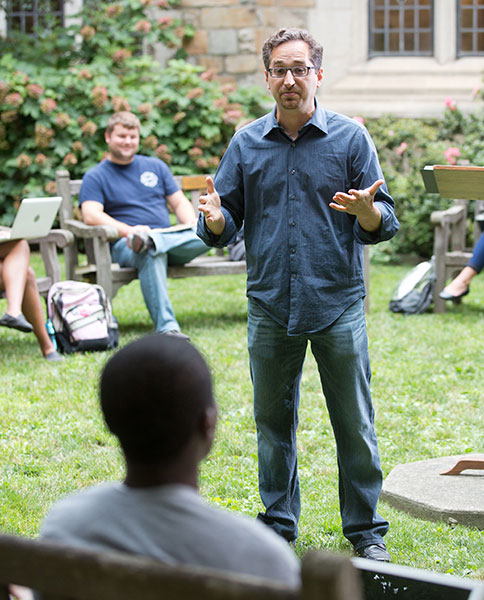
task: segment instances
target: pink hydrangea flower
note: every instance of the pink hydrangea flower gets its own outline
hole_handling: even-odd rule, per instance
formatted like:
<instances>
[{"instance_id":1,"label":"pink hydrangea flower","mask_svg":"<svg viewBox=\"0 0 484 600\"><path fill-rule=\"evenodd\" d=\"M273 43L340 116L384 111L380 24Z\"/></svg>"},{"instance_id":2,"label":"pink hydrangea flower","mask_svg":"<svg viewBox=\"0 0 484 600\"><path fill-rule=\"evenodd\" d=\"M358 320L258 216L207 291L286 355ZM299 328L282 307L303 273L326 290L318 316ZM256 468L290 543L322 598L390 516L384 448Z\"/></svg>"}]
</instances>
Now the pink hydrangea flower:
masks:
<instances>
[{"instance_id":1,"label":"pink hydrangea flower","mask_svg":"<svg viewBox=\"0 0 484 600\"><path fill-rule=\"evenodd\" d=\"M141 20L136 23L135 27L135 31L147 34L151 29L151 23L147 20Z\"/></svg>"},{"instance_id":2,"label":"pink hydrangea flower","mask_svg":"<svg viewBox=\"0 0 484 600\"><path fill-rule=\"evenodd\" d=\"M122 13L124 9L123 5L117 4L111 4L106 7L106 15L110 18L114 17Z\"/></svg>"},{"instance_id":3,"label":"pink hydrangea flower","mask_svg":"<svg viewBox=\"0 0 484 600\"><path fill-rule=\"evenodd\" d=\"M409 145L405 142L402 142L398 147L396 151L399 156L400 154L400 156L407 150L408 146Z\"/></svg>"},{"instance_id":4,"label":"pink hydrangea flower","mask_svg":"<svg viewBox=\"0 0 484 600\"><path fill-rule=\"evenodd\" d=\"M43 87L37 84L33 83L32 84L28 84L26 88L27 94L30 97L36 99L43 95L44 91Z\"/></svg>"},{"instance_id":5,"label":"pink hydrangea flower","mask_svg":"<svg viewBox=\"0 0 484 600\"><path fill-rule=\"evenodd\" d=\"M152 104L148 102L147 102L139 105L137 110L138 110L139 113L143 115L149 115L152 111Z\"/></svg>"},{"instance_id":6,"label":"pink hydrangea flower","mask_svg":"<svg viewBox=\"0 0 484 600\"><path fill-rule=\"evenodd\" d=\"M31 157L23 153L17 157L16 163L17 161L17 166L19 169L23 169L28 167L32 164L32 160Z\"/></svg>"},{"instance_id":7,"label":"pink hydrangea flower","mask_svg":"<svg viewBox=\"0 0 484 600\"><path fill-rule=\"evenodd\" d=\"M116 96L112 98L112 105L115 112L124 111L131 111L131 107L126 99L120 96Z\"/></svg>"},{"instance_id":8,"label":"pink hydrangea flower","mask_svg":"<svg viewBox=\"0 0 484 600\"><path fill-rule=\"evenodd\" d=\"M156 136L152 134L146 137L143 142L143 146L147 148L154 149L158 146L158 140Z\"/></svg>"},{"instance_id":9,"label":"pink hydrangea flower","mask_svg":"<svg viewBox=\"0 0 484 600\"><path fill-rule=\"evenodd\" d=\"M35 163L40 166L44 166L46 164L47 158L43 153L38 153L34 160Z\"/></svg>"},{"instance_id":10,"label":"pink hydrangea flower","mask_svg":"<svg viewBox=\"0 0 484 600\"><path fill-rule=\"evenodd\" d=\"M460 150L456 147L449 147L444 153L444 155L448 163L452 165L455 165L457 161L457 158L461 156Z\"/></svg>"},{"instance_id":11,"label":"pink hydrangea flower","mask_svg":"<svg viewBox=\"0 0 484 600\"><path fill-rule=\"evenodd\" d=\"M97 125L92 121L87 121L81 128L82 133L86 136L92 136L96 133L97 129Z\"/></svg>"},{"instance_id":12,"label":"pink hydrangea flower","mask_svg":"<svg viewBox=\"0 0 484 600\"><path fill-rule=\"evenodd\" d=\"M173 24L173 18L169 16L160 17L157 21L158 26L163 29L167 28Z\"/></svg>"},{"instance_id":13,"label":"pink hydrangea flower","mask_svg":"<svg viewBox=\"0 0 484 600\"><path fill-rule=\"evenodd\" d=\"M195 146L189 150L188 153L191 158L197 158L203 156L203 150L200 148Z\"/></svg>"},{"instance_id":14,"label":"pink hydrangea flower","mask_svg":"<svg viewBox=\"0 0 484 600\"><path fill-rule=\"evenodd\" d=\"M102 108L108 99L108 89L104 86L95 86L92 91L93 101L94 106L98 108Z\"/></svg>"},{"instance_id":15,"label":"pink hydrangea flower","mask_svg":"<svg viewBox=\"0 0 484 600\"><path fill-rule=\"evenodd\" d=\"M56 183L55 181L48 181L44 187L45 190L48 195L56 195L57 192Z\"/></svg>"},{"instance_id":16,"label":"pink hydrangea flower","mask_svg":"<svg viewBox=\"0 0 484 600\"><path fill-rule=\"evenodd\" d=\"M448 96L445 99L445 105L449 110L454 111L455 111L457 105L455 100Z\"/></svg>"},{"instance_id":17,"label":"pink hydrangea flower","mask_svg":"<svg viewBox=\"0 0 484 600\"><path fill-rule=\"evenodd\" d=\"M45 114L49 114L53 112L56 109L57 105L56 101L52 98L46 98L41 102L40 107L41 111Z\"/></svg>"},{"instance_id":18,"label":"pink hydrangea flower","mask_svg":"<svg viewBox=\"0 0 484 600\"><path fill-rule=\"evenodd\" d=\"M174 122L177 123L183 120L186 116L186 112L182 111L180 111L176 113L173 118Z\"/></svg>"},{"instance_id":19,"label":"pink hydrangea flower","mask_svg":"<svg viewBox=\"0 0 484 600\"><path fill-rule=\"evenodd\" d=\"M66 166L73 166L77 164L78 160L76 156L72 153L67 153L63 160L63 164Z\"/></svg>"},{"instance_id":20,"label":"pink hydrangea flower","mask_svg":"<svg viewBox=\"0 0 484 600\"><path fill-rule=\"evenodd\" d=\"M18 107L23 103L23 99L20 93L16 92L12 92L12 93L6 95L5 100L4 100L6 104L16 107Z\"/></svg>"},{"instance_id":21,"label":"pink hydrangea flower","mask_svg":"<svg viewBox=\"0 0 484 600\"><path fill-rule=\"evenodd\" d=\"M93 26L85 25L80 31L80 33L84 40L88 40L92 39L95 35L96 31Z\"/></svg>"}]
</instances>

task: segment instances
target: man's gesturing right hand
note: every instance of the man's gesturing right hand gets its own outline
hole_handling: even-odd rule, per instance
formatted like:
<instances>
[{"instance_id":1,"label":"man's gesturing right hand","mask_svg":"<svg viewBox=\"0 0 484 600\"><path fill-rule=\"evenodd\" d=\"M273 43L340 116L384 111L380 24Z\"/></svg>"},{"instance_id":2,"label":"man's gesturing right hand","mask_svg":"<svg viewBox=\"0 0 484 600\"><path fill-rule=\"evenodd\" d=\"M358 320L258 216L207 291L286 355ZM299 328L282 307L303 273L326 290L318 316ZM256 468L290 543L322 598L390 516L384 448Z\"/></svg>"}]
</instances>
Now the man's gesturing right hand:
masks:
<instances>
[{"instance_id":1,"label":"man's gesturing right hand","mask_svg":"<svg viewBox=\"0 0 484 600\"><path fill-rule=\"evenodd\" d=\"M206 225L214 235L221 235L225 227L225 218L221 210L221 201L219 196L214 187L213 177L207 176L206 180L207 184L207 194L200 196L200 203L197 209L204 214Z\"/></svg>"}]
</instances>

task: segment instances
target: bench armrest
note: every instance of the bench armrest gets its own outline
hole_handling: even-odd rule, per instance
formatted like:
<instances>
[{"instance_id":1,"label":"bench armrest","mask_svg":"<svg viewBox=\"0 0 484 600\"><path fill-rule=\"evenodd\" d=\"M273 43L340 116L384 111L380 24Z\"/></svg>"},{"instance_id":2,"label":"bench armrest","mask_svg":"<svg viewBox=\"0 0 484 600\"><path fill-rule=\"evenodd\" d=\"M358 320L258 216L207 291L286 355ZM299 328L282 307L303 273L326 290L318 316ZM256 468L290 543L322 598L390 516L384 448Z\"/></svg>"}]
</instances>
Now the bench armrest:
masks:
<instances>
[{"instance_id":1,"label":"bench armrest","mask_svg":"<svg viewBox=\"0 0 484 600\"><path fill-rule=\"evenodd\" d=\"M458 222L466 218L467 212L465 205L454 205L445 210L441 211L435 211L431 213L431 223L433 227L439 226L443 226L447 224L453 224Z\"/></svg>"},{"instance_id":2,"label":"bench armrest","mask_svg":"<svg viewBox=\"0 0 484 600\"><path fill-rule=\"evenodd\" d=\"M98 238L104 242L109 242L116 241L119 237L117 230L113 227L109 225L101 225L97 226L87 225L80 221L71 219L65 221L65 226L77 237L88 239Z\"/></svg>"},{"instance_id":3,"label":"bench armrest","mask_svg":"<svg viewBox=\"0 0 484 600\"><path fill-rule=\"evenodd\" d=\"M41 245L45 243L54 243L58 248L62 249L70 245L74 242L74 234L67 230L63 229L52 229L46 236L29 240L30 243L38 244Z\"/></svg>"}]
</instances>

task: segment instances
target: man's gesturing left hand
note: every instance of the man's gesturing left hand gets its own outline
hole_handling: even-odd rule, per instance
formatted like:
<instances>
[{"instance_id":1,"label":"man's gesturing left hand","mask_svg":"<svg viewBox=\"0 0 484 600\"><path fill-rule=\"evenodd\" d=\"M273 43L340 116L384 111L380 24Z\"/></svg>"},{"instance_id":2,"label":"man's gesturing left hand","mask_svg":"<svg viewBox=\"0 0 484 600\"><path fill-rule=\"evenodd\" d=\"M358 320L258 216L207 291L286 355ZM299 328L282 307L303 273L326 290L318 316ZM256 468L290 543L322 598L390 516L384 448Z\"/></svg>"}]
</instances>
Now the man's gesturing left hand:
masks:
<instances>
[{"instance_id":1,"label":"man's gesturing left hand","mask_svg":"<svg viewBox=\"0 0 484 600\"><path fill-rule=\"evenodd\" d=\"M381 221L381 212L374 204L374 198L377 191L384 182L381 178L364 190L358 190L350 189L348 193L338 192L334 195L333 200L328 206L340 212L345 212L357 217L361 227L367 231L375 231L380 227Z\"/></svg>"}]
</instances>

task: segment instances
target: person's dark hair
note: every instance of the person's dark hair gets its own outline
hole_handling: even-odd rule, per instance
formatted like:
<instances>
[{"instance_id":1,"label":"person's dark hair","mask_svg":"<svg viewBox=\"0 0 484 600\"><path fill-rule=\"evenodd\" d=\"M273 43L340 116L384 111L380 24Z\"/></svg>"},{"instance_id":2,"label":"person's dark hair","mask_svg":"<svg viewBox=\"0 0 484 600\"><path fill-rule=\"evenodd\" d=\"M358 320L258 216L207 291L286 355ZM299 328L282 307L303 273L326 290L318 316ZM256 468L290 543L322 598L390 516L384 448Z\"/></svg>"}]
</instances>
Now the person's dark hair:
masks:
<instances>
[{"instance_id":1,"label":"person's dark hair","mask_svg":"<svg viewBox=\"0 0 484 600\"><path fill-rule=\"evenodd\" d=\"M270 36L264 43L262 49L262 57L266 71L269 67L273 50L278 46L289 41L304 41L308 46L310 50L310 57L314 67L319 70L322 64L323 48L312 36L308 31L302 29L292 28L282 28Z\"/></svg>"},{"instance_id":2,"label":"person's dark hair","mask_svg":"<svg viewBox=\"0 0 484 600\"><path fill-rule=\"evenodd\" d=\"M120 111L113 114L109 119L106 128L106 133L111 134L115 127L115 126L119 124L127 128L132 129L140 129L140 122L137 116L132 113L128 111Z\"/></svg>"},{"instance_id":3,"label":"person's dark hair","mask_svg":"<svg viewBox=\"0 0 484 600\"><path fill-rule=\"evenodd\" d=\"M127 460L140 463L153 463L170 459L177 456L195 433L200 424L200 420L206 409L214 405L210 371L201 354L187 341L170 336L154 334L130 343L115 354L104 367L100 382L100 402L106 423L112 433L117 436Z\"/></svg>"}]
</instances>

